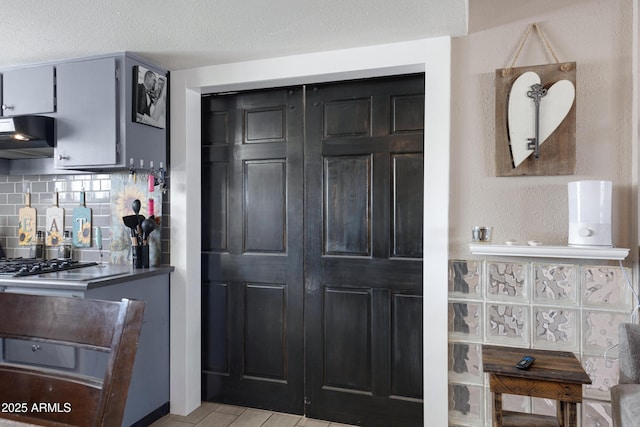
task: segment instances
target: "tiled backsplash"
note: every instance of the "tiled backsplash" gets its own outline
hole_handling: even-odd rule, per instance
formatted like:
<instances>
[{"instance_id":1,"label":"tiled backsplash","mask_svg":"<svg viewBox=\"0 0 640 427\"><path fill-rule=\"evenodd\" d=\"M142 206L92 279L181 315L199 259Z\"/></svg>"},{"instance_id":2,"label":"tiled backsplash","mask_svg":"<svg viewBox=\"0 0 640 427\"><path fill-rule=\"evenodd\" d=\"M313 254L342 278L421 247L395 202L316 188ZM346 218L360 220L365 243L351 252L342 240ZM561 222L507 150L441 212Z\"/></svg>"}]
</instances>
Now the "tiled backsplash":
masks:
<instances>
[{"instance_id":1,"label":"tiled backsplash","mask_svg":"<svg viewBox=\"0 0 640 427\"><path fill-rule=\"evenodd\" d=\"M630 314L634 305L631 291L627 279L632 283L630 269L619 266L528 262L499 262L487 260L450 260L449 265L449 412L450 425L481 426L491 425L492 403L488 383L482 371L481 347L483 343L521 347L573 351L592 380L592 384L583 387L582 426L612 426L609 388L618 382L617 348L612 348L618 341L618 324L630 321ZM505 409L555 415L555 401L508 395L503 395Z\"/></svg>"},{"instance_id":2,"label":"tiled backsplash","mask_svg":"<svg viewBox=\"0 0 640 427\"><path fill-rule=\"evenodd\" d=\"M112 224L111 188L112 178L116 178L118 174L87 174L73 175L0 176L0 243L4 249L7 257L29 257L29 247L18 245L18 210L25 205L25 194L28 190L31 194L31 206L37 209L37 230L44 230L46 209L54 204L54 193L58 192L58 205L65 209L65 230L71 230L73 208L79 206L81 192L85 191L86 206L92 209L92 225L101 227L103 234L103 261L110 260L111 227L124 227L120 223ZM162 205L162 255L161 260L162 264L169 264L168 232L169 226L169 206L165 194ZM100 253L93 241L90 248L74 248L74 259L86 261L100 261ZM47 248L47 258L56 257L57 249Z\"/></svg>"}]
</instances>

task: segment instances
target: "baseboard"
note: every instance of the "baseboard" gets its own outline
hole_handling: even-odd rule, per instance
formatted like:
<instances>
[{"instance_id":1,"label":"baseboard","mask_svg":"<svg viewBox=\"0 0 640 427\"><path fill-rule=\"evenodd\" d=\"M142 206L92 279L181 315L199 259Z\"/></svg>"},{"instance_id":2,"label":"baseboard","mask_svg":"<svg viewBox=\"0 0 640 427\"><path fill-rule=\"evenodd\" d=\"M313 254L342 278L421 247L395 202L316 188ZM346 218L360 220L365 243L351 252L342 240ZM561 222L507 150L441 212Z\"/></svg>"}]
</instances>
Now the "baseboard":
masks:
<instances>
[{"instance_id":1,"label":"baseboard","mask_svg":"<svg viewBox=\"0 0 640 427\"><path fill-rule=\"evenodd\" d=\"M162 405L138 421L131 425L131 427L146 427L169 413L169 402L167 402Z\"/></svg>"}]
</instances>

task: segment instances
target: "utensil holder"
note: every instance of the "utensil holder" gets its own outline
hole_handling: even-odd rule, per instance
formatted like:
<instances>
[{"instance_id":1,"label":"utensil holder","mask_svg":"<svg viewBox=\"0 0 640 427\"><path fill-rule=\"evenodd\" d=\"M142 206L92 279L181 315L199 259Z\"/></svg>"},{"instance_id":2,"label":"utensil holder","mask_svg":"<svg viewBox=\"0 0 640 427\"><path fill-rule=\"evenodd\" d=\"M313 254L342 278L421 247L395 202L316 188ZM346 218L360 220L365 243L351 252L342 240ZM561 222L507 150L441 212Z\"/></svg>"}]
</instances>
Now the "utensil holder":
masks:
<instances>
[{"instance_id":1,"label":"utensil holder","mask_svg":"<svg viewBox=\"0 0 640 427\"><path fill-rule=\"evenodd\" d=\"M133 268L149 268L150 264L149 247L147 244L142 246L132 246L132 252Z\"/></svg>"},{"instance_id":2,"label":"utensil holder","mask_svg":"<svg viewBox=\"0 0 640 427\"><path fill-rule=\"evenodd\" d=\"M143 268L143 253L142 246L132 246L132 257L133 267L136 268Z\"/></svg>"},{"instance_id":3,"label":"utensil holder","mask_svg":"<svg viewBox=\"0 0 640 427\"><path fill-rule=\"evenodd\" d=\"M149 246L147 245L143 245L145 246L141 246L142 250L142 268L149 268L150 264L149 255Z\"/></svg>"}]
</instances>

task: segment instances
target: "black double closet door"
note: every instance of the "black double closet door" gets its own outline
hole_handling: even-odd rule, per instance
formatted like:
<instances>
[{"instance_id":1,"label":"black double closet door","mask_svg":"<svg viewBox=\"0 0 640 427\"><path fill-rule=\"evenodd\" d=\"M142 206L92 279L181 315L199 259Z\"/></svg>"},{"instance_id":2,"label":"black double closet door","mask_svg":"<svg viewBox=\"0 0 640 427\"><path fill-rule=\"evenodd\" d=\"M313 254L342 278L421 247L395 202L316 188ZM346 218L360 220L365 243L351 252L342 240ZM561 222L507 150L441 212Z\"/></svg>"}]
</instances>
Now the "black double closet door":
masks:
<instances>
[{"instance_id":1,"label":"black double closet door","mask_svg":"<svg viewBox=\"0 0 640 427\"><path fill-rule=\"evenodd\" d=\"M423 426L423 341L422 316L424 74L202 96L202 399L305 415L314 418L372 427Z\"/></svg>"}]
</instances>

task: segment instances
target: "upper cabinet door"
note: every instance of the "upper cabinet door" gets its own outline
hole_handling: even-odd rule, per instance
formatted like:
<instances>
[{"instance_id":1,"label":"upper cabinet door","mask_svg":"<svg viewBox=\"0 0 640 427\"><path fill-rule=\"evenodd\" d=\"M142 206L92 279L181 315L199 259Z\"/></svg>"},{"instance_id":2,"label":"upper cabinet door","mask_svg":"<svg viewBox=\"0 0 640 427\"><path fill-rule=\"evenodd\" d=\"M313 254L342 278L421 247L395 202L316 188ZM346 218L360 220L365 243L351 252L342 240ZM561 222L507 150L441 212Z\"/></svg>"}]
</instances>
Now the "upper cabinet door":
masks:
<instances>
[{"instance_id":1,"label":"upper cabinet door","mask_svg":"<svg viewBox=\"0 0 640 427\"><path fill-rule=\"evenodd\" d=\"M11 116L29 114L37 114L52 113L56 111L55 96L55 69L53 65L38 66L5 71L2 74L2 103L1 114L4 116Z\"/></svg>"},{"instance_id":2,"label":"upper cabinet door","mask_svg":"<svg viewBox=\"0 0 640 427\"><path fill-rule=\"evenodd\" d=\"M116 61L113 57L58 64L57 70L58 96L56 164L57 168L108 166L115 164L117 159L117 139L118 135Z\"/></svg>"}]
</instances>

